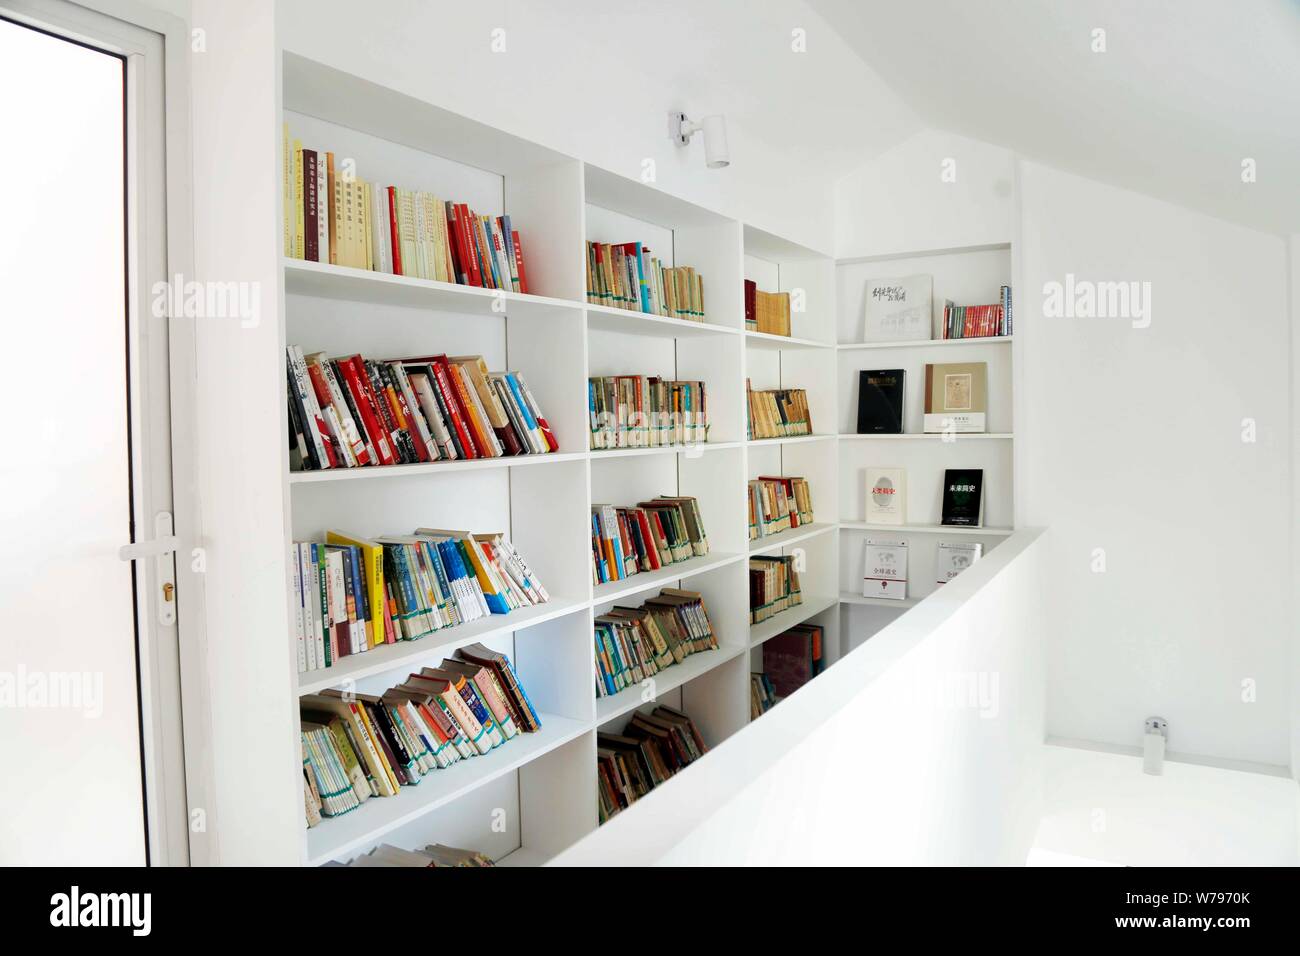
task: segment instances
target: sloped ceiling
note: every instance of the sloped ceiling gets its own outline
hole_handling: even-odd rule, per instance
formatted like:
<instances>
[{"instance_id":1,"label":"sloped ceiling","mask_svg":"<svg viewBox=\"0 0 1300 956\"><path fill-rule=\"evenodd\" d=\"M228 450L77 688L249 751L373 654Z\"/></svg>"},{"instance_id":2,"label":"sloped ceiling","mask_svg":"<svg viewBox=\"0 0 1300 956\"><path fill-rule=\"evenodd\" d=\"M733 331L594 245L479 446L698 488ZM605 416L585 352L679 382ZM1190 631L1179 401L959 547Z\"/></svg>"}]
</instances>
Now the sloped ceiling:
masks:
<instances>
[{"instance_id":1,"label":"sloped ceiling","mask_svg":"<svg viewBox=\"0 0 1300 956\"><path fill-rule=\"evenodd\" d=\"M1000 145L1068 171L1123 186L1264 230L1283 233L1300 231L1300 4L1295 0L896 0L809 0L811 7L930 125ZM1256 182L1242 182L1243 160L1254 160ZM1105 52L1094 52L1097 29L1104 30Z\"/></svg>"}]
</instances>

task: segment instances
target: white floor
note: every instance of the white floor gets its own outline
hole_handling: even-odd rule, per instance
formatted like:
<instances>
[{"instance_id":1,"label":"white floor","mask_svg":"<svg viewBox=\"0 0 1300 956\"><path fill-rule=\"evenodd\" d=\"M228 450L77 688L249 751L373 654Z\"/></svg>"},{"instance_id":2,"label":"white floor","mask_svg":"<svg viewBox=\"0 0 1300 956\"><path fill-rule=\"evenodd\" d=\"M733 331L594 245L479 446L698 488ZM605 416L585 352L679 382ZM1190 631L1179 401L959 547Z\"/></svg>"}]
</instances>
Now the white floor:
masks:
<instances>
[{"instance_id":1,"label":"white floor","mask_svg":"<svg viewBox=\"0 0 1300 956\"><path fill-rule=\"evenodd\" d=\"M1300 788L1290 778L1176 762L1166 759L1162 776L1144 775L1140 757L1046 744L1044 812L1028 866L1095 866L1100 865L1165 866L1298 865L1297 819L1300 814Z\"/></svg>"}]
</instances>

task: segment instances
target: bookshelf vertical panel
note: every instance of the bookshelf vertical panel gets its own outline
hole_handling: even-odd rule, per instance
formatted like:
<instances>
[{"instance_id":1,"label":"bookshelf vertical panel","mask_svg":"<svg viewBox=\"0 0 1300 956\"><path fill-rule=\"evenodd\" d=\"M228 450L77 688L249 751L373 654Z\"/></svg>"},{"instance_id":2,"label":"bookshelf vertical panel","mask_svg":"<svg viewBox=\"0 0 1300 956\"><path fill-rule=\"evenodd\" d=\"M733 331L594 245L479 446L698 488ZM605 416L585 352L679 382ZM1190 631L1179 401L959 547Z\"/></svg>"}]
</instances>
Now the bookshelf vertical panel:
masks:
<instances>
[{"instance_id":1,"label":"bookshelf vertical panel","mask_svg":"<svg viewBox=\"0 0 1300 956\"><path fill-rule=\"evenodd\" d=\"M590 595L590 573L586 567L590 545L587 523L587 467L584 459L511 469L509 476L510 537L524 558L537 572L552 598L585 599Z\"/></svg>"},{"instance_id":2,"label":"bookshelf vertical panel","mask_svg":"<svg viewBox=\"0 0 1300 956\"><path fill-rule=\"evenodd\" d=\"M594 721L592 633L590 608L583 608L574 613L515 632L513 660L521 681L536 709L542 712L556 714L586 723Z\"/></svg>"},{"instance_id":3,"label":"bookshelf vertical panel","mask_svg":"<svg viewBox=\"0 0 1300 956\"><path fill-rule=\"evenodd\" d=\"M597 769L595 731L589 730L570 742L521 768L519 772L519 801L523 846L531 858L544 860L573 844L597 827Z\"/></svg>"},{"instance_id":4,"label":"bookshelf vertical panel","mask_svg":"<svg viewBox=\"0 0 1300 956\"><path fill-rule=\"evenodd\" d=\"M709 442L744 441L746 433L745 398L743 392L742 349L738 342L739 336L720 335L678 341L676 368L677 377L684 380L701 380L706 383L709 423Z\"/></svg>"},{"instance_id":5,"label":"bookshelf vertical panel","mask_svg":"<svg viewBox=\"0 0 1300 956\"><path fill-rule=\"evenodd\" d=\"M835 264L828 258L782 261L779 271L779 291L791 292L791 336L830 343L835 341L836 327L835 294Z\"/></svg>"},{"instance_id":6,"label":"bookshelf vertical panel","mask_svg":"<svg viewBox=\"0 0 1300 956\"><path fill-rule=\"evenodd\" d=\"M782 388L805 388L813 432L819 434L833 434L837 431L835 423L838 397L836 383L836 354L833 349L813 349L785 350L781 352L781 372Z\"/></svg>"},{"instance_id":7,"label":"bookshelf vertical panel","mask_svg":"<svg viewBox=\"0 0 1300 956\"><path fill-rule=\"evenodd\" d=\"M677 264L693 266L703 280L706 320L712 323L742 330L744 322L743 284L740 279L744 272L742 227L740 223L732 220L719 220L711 223L679 225L674 232L674 257Z\"/></svg>"},{"instance_id":8,"label":"bookshelf vertical panel","mask_svg":"<svg viewBox=\"0 0 1300 956\"><path fill-rule=\"evenodd\" d=\"M527 276L530 294L580 301L585 299L585 266L582 255L583 217L583 185L582 164L575 159L558 161L513 172L504 177L504 205L515 229L520 232L521 245L527 258Z\"/></svg>"},{"instance_id":9,"label":"bookshelf vertical panel","mask_svg":"<svg viewBox=\"0 0 1300 956\"><path fill-rule=\"evenodd\" d=\"M711 551L738 553L745 550L747 537L747 516L744 497L736 493L744 481L742 448L737 447L693 456L688 453L677 456L678 466L679 494L697 497Z\"/></svg>"},{"instance_id":10,"label":"bookshelf vertical panel","mask_svg":"<svg viewBox=\"0 0 1300 956\"><path fill-rule=\"evenodd\" d=\"M510 370L520 372L550 425L562 452L584 452L588 449L585 376L586 350L582 310L560 308L540 316L510 317L505 324L505 362Z\"/></svg>"},{"instance_id":11,"label":"bookshelf vertical panel","mask_svg":"<svg viewBox=\"0 0 1300 956\"><path fill-rule=\"evenodd\" d=\"M749 723L749 654L745 653L734 657L681 687L681 710L692 718L707 746L713 748Z\"/></svg>"}]
</instances>

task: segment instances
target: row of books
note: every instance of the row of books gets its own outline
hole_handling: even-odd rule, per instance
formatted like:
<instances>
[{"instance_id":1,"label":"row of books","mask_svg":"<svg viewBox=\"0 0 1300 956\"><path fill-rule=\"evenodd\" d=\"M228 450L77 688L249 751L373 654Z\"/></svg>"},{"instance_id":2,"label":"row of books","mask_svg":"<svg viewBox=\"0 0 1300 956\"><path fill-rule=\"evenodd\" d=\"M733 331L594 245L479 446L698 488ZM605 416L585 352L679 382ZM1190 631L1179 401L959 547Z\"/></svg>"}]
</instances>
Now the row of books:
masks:
<instances>
[{"instance_id":1,"label":"row of books","mask_svg":"<svg viewBox=\"0 0 1300 956\"><path fill-rule=\"evenodd\" d=\"M751 439L766 439L806 435L813 433L805 389L784 388L765 390L753 390L747 379L748 421L748 434Z\"/></svg>"},{"instance_id":2,"label":"row of books","mask_svg":"<svg viewBox=\"0 0 1300 956\"><path fill-rule=\"evenodd\" d=\"M606 613L595 618L594 634L597 698L612 696L695 653L718 648L718 644L701 593L666 587L657 597L648 599L638 608L616 606Z\"/></svg>"},{"instance_id":3,"label":"row of books","mask_svg":"<svg viewBox=\"0 0 1300 956\"><path fill-rule=\"evenodd\" d=\"M744 280L745 330L785 336L791 336L791 319L790 296L788 292L769 293L758 290L755 282Z\"/></svg>"},{"instance_id":4,"label":"row of books","mask_svg":"<svg viewBox=\"0 0 1300 956\"><path fill-rule=\"evenodd\" d=\"M489 752L522 732L536 732L542 725L507 656L478 643L462 648L436 668L425 668L379 696L334 690L300 697L302 753L307 822L310 827L321 819L348 813L374 797L394 797L404 786L417 786L428 773Z\"/></svg>"},{"instance_id":5,"label":"row of books","mask_svg":"<svg viewBox=\"0 0 1300 956\"><path fill-rule=\"evenodd\" d=\"M776 703L776 696L774 688L769 677L763 672L751 673L750 684L750 716L751 720L755 719L770 710Z\"/></svg>"},{"instance_id":6,"label":"row of books","mask_svg":"<svg viewBox=\"0 0 1300 956\"><path fill-rule=\"evenodd\" d=\"M994 304L967 306L956 305L950 300L945 300L941 331L943 339L977 338L1011 335L1010 286L1001 286L1001 302Z\"/></svg>"},{"instance_id":7,"label":"row of books","mask_svg":"<svg viewBox=\"0 0 1300 956\"><path fill-rule=\"evenodd\" d=\"M495 865L491 858L480 851L452 847L441 844L426 845L422 850L408 850L388 844L382 844L365 854L359 856L346 865L352 867L424 867L428 868L451 867L491 867Z\"/></svg>"},{"instance_id":8,"label":"row of books","mask_svg":"<svg viewBox=\"0 0 1300 956\"><path fill-rule=\"evenodd\" d=\"M587 301L592 304L699 322L705 321L702 278L691 266L667 267L645 246L638 242L611 244L586 242Z\"/></svg>"},{"instance_id":9,"label":"row of books","mask_svg":"<svg viewBox=\"0 0 1300 956\"><path fill-rule=\"evenodd\" d=\"M342 658L403 640L414 640L441 629L550 600L547 591L511 542L501 533L482 534L421 528L415 534L366 539L329 530L324 542L293 542L289 553L295 614L294 622L299 673L332 667Z\"/></svg>"},{"instance_id":10,"label":"row of books","mask_svg":"<svg viewBox=\"0 0 1300 956\"><path fill-rule=\"evenodd\" d=\"M706 442L708 437L708 410L706 389L704 381L684 381L664 379L656 376L625 375L589 378L588 399L592 450L634 447L662 447Z\"/></svg>"},{"instance_id":11,"label":"row of books","mask_svg":"<svg viewBox=\"0 0 1300 956\"><path fill-rule=\"evenodd\" d=\"M928 434L957 433L982 433L986 431L989 393L987 363L983 362L927 363L924 367L922 431ZM857 433L862 434L902 434L907 390L907 369L893 369L861 370L859 374L857 417Z\"/></svg>"},{"instance_id":12,"label":"row of books","mask_svg":"<svg viewBox=\"0 0 1300 956\"><path fill-rule=\"evenodd\" d=\"M287 346L288 407L291 469L314 470L550 453L559 447L547 421L520 372L489 372L483 356L430 356L377 361L357 355L329 359L324 353L305 354L299 345Z\"/></svg>"},{"instance_id":13,"label":"row of books","mask_svg":"<svg viewBox=\"0 0 1300 956\"><path fill-rule=\"evenodd\" d=\"M891 600L906 600L908 596L909 566L909 549L906 541L869 538L864 543L864 565L863 596ZM936 587L946 584L982 557L983 542L938 542L936 557Z\"/></svg>"},{"instance_id":14,"label":"row of books","mask_svg":"<svg viewBox=\"0 0 1300 956\"><path fill-rule=\"evenodd\" d=\"M749 590L750 624L759 623L803 602L795 555L763 555L751 557L749 561Z\"/></svg>"},{"instance_id":15,"label":"row of books","mask_svg":"<svg viewBox=\"0 0 1300 956\"><path fill-rule=\"evenodd\" d=\"M336 168L334 153L304 147L299 139L291 141L287 123L284 128L284 162L282 188L285 213L283 237L285 257L459 284L518 292L529 292L520 237L507 214L499 217L480 215L464 204L445 201L431 193L369 182L356 178L355 171Z\"/></svg>"},{"instance_id":16,"label":"row of books","mask_svg":"<svg viewBox=\"0 0 1300 956\"><path fill-rule=\"evenodd\" d=\"M898 525L907 524L907 473L904 468L872 466L866 469L865 521L871 524ZM983 469L944 469L941 503L941 525L980 527L983 523Z\"/></svg>"},{"instance_id":17,"label":"row of books","mask_svg":"<svg viewBox=\"0 0 1300 956\"><path fill-rule=\"evenodd\" d=\"M824 630L821 625L810 623L801 623L770 639L763 644L763 674L772 691L773 703L783 700L824 670L823 642Z\"/></svg>"},{"instance_id":18,"label":"row of books","mask_svg":"<svg viewBox=\"0 0 1300 956\"><path fill-rule=\"evenodd\" d=\"M748 531L750 540L754 540L813 523L813 509L809 484L805 478L793 476L761 476L748 482Z\"/></svg>"},{"instance_id":19,"label":"row of books","mask_svg":"<svg viewBox=\"0 0 1300 956\"><path fill-rule=\"evenodd\" d=\"M597 752L599 823L604 822L705 754L708 748L693 721L685 713L659 705L650 713L635 712L621 734L597 733Z\"/></svg>"},{"instance_id":20,"label":"row of books","mask_svg":"<svg viewBox=\"0 0 1300 956\"><path fill-rule=\"evenodd\" d=\"M689 496L662 496L652 500L638 503L635 507L618 507L607 504L591 505L593 582L597 584L624 578L708 554L709 546L697 499Z\"/></svg>"}]
</instances>

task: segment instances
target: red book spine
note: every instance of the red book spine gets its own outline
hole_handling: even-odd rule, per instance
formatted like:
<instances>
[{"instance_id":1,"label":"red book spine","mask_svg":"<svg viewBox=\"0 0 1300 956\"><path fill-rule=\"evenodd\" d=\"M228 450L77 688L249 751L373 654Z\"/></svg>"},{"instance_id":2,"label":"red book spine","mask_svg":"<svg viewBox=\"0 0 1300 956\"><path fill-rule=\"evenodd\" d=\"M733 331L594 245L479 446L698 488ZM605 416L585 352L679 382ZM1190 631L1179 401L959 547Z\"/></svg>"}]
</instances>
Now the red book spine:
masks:
<instances>
[{"instance_id":1,"label":"red book spine","mask_svg":"<svg viewBox=\"0 0 1300 956\"><path fill-rule=\"evenodd\" d=\"M480 287L484 285L478 261L475 242L470 227L470 213L467 204L457 204L455 208L457 212L457 222L465 252L467 275L467 284Z\"/></svg>"},{"instance_id":2,"label":"red book spine","mask_svg":"<svg viewBox=\"0 0 1300 956\"><path fill-rule=\"evenodd\" d=\"M455 280L458 284L469 285L468 263L463 245L463 238L460 228L458 211L453 203L448 202L446 206L446 216L448 228L449 244L454 260Z\"/></svg>"},{"instance_id":3,"label":"red book spine","mask_svg":"<svg viewBox=\"0 0 1300 956\"><path fill-rule=\"evenodd\" d=\"M645 511L639 508L636 513L641 532L641 536L646 547L648 560L652 571L661 568L661 563L651 527Z\"/></svg>"},{"instance_id":4,"label":"red book spine","mask_svg":"<svg viewBox=\"0 0 1300 956\"><path fill-rule=\"evenodd\" d=\"M524 262L519 233L517 230L512 230L511 236L516 264L516 270L518 275L521 293L526 293L529 291L527 282Z\"/></svg>"},{"instance_id":5,"label":"red book spine","mask_svg":"<svg viewBox=\"0 0 1300 956\"><path fill-rule=\"evenodd\" d=\"M386 189L388 200L389 224L391 237L392 255L394 274L404 275L401 257L401 246L398 225L396 188L391 186Z\"/></svg>"},{"instance_id":6,"label":"red book spine","mask_svg":"<svg viewBox=\"0 0 1300 956\"><path fill-rule=\"evenodd\" d=\"M390 385L386 390L394 415L400 427L404 428L410 435L418 458L422 462L430 461L427 445L423 440L404 395L400 389Z\"/></svg>"},{"instance_id":7,"label":"red book spine","mask_svg":"<svg viewBox=\"0 0 1300 956\"><path fill-rule=\"evenodd\" d=\"M337 365L344 378L344 385L349 389L371 443L381 464L386 465L395 464L395 459L388 436L379 419L363 364L359 375L356 364L362 361L360 356L338 360Z\"/></svg>"},{"instance_id":8,"label":"red book spine","mask_svg":"<svg viewBox=\"0 0 1300 956\"><path fill-rule=\"evenodd\" d=\"M451 417L450 423L455 430L467 458L483 457L478 453L464 420L461 415L460 405L446 370L446 356L434 360L431 364L437 386Z\"/></svg>"}]
</instances>

